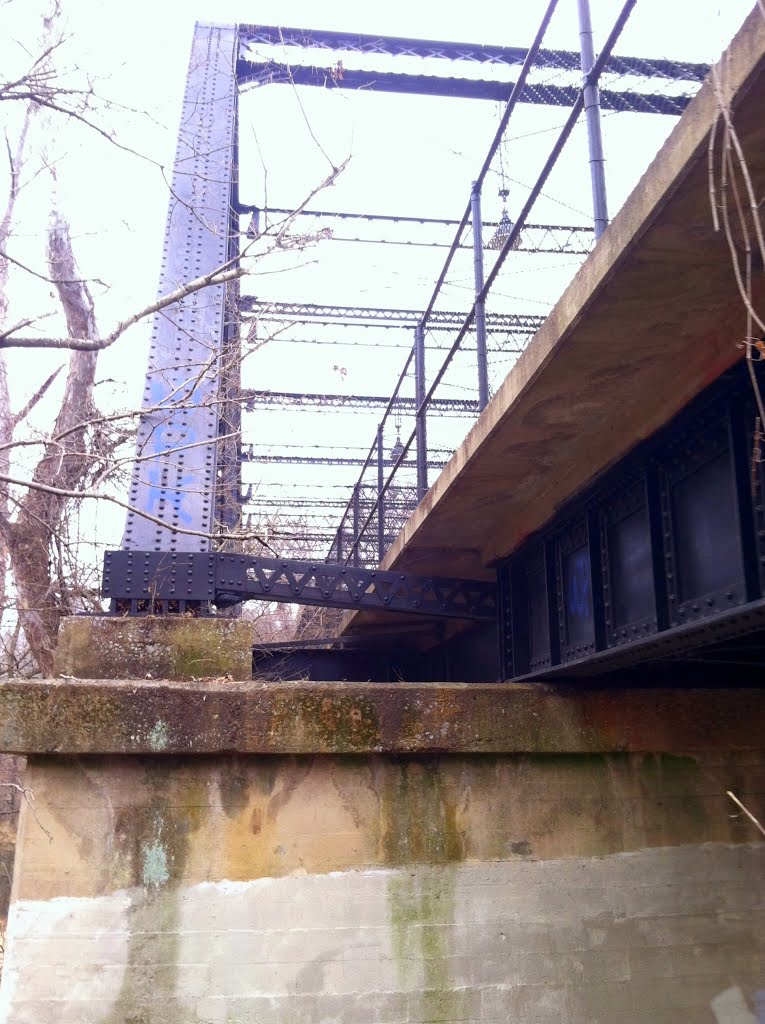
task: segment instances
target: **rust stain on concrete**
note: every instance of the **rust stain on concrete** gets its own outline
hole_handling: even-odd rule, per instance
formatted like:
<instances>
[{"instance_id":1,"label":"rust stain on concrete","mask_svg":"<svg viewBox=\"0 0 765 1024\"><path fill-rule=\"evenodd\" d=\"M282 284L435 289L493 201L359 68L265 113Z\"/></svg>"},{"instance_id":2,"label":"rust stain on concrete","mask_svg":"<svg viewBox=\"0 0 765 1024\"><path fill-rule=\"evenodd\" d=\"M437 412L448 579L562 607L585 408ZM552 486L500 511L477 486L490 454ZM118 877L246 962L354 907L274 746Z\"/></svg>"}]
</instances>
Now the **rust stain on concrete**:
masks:
<instances>
[{"instance_id":1,"label":"rust stain on concrete","mask_svg":"<svg viewBox=\"0 0 765 1024\"><path fill-rule=\"evenodd\" d=\"M359 756L163 758L90 758L85 767L76 759L31 758L26 782L35 792L38 820L26 813L23 824L24 856L17 897L47 899L57 896L101 896L120 889L156 893L203 881L238 881L301 872L318 873L376 867L602 855L644 848L709 842L740 843L754 838L732 814L726 792L735 778L741 800L761 801L765 780L765 754L656 755L652 754ZM233 768L240 781L236 805L224 806L222 794Z\"/></svg>"}]
</instances>

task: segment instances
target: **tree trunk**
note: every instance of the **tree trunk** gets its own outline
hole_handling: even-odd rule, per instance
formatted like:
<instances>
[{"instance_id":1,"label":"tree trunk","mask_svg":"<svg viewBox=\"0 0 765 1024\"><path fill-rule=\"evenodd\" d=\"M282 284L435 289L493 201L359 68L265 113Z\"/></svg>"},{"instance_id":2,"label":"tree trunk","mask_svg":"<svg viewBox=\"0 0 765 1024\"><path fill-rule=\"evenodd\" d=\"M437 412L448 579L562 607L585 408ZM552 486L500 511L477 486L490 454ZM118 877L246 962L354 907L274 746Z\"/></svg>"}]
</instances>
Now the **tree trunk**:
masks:
<instances>
[{"instance_id":1,"label":"tree trunk","mask_svg":"<svg viewBox=\"0 0 765 1024\"><path fill-rule=\"evenodd\" d=\"M41 484L74 491L82 484L91 466L86 424L93 412L92 396L97 360L96 352L72 352L70 358L64 394L51 437L34 471L32 485L21 500L16 520L10 527L9 555L18 599L18 610L26 639L42 674L51 675L60 617L65 610L51 571L51 547L55 536L62 526L68 499L36 490L33 484ZM58 212L53 213L48 236L48 266L64 311L70 336L97 339L93 300L87 287L80 278L72 248L68 224Z\"/></svg>"},{"instance_id":2,"label":"tree trunk","mask_svg":"<svg viewBox=\"0 0 765 1024\"><path fill-rule=\"evenodd\" d=\"M13 153L9 155L10 165L10 185L6 206L0 221L0 251L6 252L12 231L16 204L20 189L21 173L23 167L29 128L33 114L31 103L27 109ZM0 350L0 474L9 475L11 444L16 423L11 410L6 355ZM0 483L0 626L7 606L7 579L9 560L6 529L10 512L7 487ZM0 256L0 328L6 324L8 305L8 286L10 262Z\"/></svg>"}]
</instances>

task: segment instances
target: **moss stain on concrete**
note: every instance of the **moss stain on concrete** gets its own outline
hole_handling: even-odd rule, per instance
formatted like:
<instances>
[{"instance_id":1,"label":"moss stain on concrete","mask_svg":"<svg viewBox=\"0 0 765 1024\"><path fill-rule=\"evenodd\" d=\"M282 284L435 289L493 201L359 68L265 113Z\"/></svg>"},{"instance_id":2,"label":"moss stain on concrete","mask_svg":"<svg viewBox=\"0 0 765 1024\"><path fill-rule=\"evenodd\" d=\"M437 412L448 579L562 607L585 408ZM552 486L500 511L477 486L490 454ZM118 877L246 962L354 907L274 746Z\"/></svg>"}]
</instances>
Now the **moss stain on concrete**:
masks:
<instances>
[{"instance_id":1,"label":"moss stain on concrete","mask_svg":"<svg viewBox=\"0 0 765 1024\"><path fill-rule=\"evenodd\" d=\"M80 679L135 678L165 678L187 680L198 678L230 676L235 679L249 679L251 675L251 639L247 624L233 620L203 619L179 617L145 617L107 618L74 616L63 621L54 665L56 675L70 675Z\"/></svg>"},{"instance_id":2,"label":"moss stain on concrete","mask_svg":"<svg viewBox=\"0 0 765 1024\"><path fill-rule=\"evenodd\" d=\"M204 813L197 790L185 777L178 778L174 786L171 781L171 768L155 763L147 769L147 799L144 804L124 809L130 823L114 832L126 848L119 852L130 862L133 884L131 905L128 911L129 936L127 962L122 984L113 1009L101 1024L198 1024L200 1018L177 993L180 919L179 889L183 882L191 841L191 833L200 826Z\"/></svg>"},{"instance_id":3,"label":"moss stain on concrete","mask_svg":"<svg viewBox=\"0 0 765 1024\"><path fill-rule=\"evenodd\" d=\"M662 753L643 755L639 761L639 776L644 802L660 809L660 814L665 819L667 841L697 842L706 840L710 814L704 804L702 770L699 761L694 757ZM667 808L667 803L671 803L671 812Z\"/></svg>"},{"instance_id":4,"label":"moss stain on concrete","mask_svg":"<svg viewBox=\"0 0 765 1024\"><path fill-rule=\"evenodd\" d=\"M233 674L231 670L234 666L232 657L230 633L219 628L213 630L205 629L200 630L198 621L193 619L183 619L175 623L168 639L172 664L172 678L186 679Z\"/></svg>"},{"instance_id":5,"label":"moss stain on concrete","mask_svg":"<svg viewBox=\"0 0 765 1024\"><path fill-rule=\"evenodd\" d=\"M230 760L226 759L221 765L218 777L218 785L222 807L227 817L235 819L239 817L248 806L250 798L249 792L250 784L250 778L246 765L235 754Z\"/></svg>"},{"instance_id":6,"label":"moss stain on concrete","mask_svg":"<svg viewBox=\"0 0 765 1024\"><path fill-rule=\"evenodd\" d=\"M340 754L362 752L378 749L382 744L377 709L373 701L357 694L347 695L337 693L322 696L303 691L274 703L271 733L281 735L298 745L318 745L318 749L329 750Z\"/></svg>"},{"instance_id":7,"label":"moss stain on concrete","mask_svg":"<svg viewBox=\"0 0 765 1024\"><path fill-rule=\"evenodd\" d=\"M449 933L454 924L456 869L452 867L434 868L418 867L397 872L389 879L387 893L392 947L396 960L400 986L408 1005L409 1018L421 1022L466 1020L466 990L456 988L451 975Z\"/></svg>"},{"instance_id":8,"label":"moss stain on concrete","mask_svg":"<svg viewBox=\"0 0 765 1024\"><path fill-rule=\"evenodd\" d=\"M384 863L395 865L417 862L441 864L459 861L464 858L464 839L457 822L456 795L446 779L439 757L393 760L382 765L379 785L381 826L380 831L381 855Z\"/></svg>"}]
</instances>

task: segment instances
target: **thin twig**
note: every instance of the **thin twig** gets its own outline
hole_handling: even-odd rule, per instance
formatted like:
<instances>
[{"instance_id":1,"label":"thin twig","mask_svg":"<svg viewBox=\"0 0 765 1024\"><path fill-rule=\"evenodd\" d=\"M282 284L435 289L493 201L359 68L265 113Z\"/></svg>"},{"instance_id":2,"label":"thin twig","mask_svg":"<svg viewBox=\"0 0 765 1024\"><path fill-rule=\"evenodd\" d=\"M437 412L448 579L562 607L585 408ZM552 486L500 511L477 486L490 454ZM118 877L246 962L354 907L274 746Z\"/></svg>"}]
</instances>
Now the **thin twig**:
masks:
<instances>
[{"instance_id":1,"label":"thin twig","mask_svg":"<svg viewBox=\"0 0 765 1024\"><path fill-rule=\"evenodd\" d=\"M728 796L744 813L754 824L764 837L765 835L765 829L756 818L746 807L732 791L725 791Z\"/></svg>"},{"instance_id":2,"label":"thin twig","mask_svg":"<svg viewBox=\"0 0 765 1024\"><path fill-rule=\"evenodd\" d=\"M218 269L195 279L169 293L118 323L111 333L100 339L78 338L38 338L32 337L14 338L9 331L0 335L0 348L48 348L81 351L100 351L110 346L129 328L149 316L203 289L224 284L242 277L247 272L244 268L236 267L231 269Z\"/></svg>"},{"instance_id":3,"label":"thin twig","mask_svg":"<svg viewBox=\"0 0 765 1024\"><path fill-rule=\"evenodd\" d=\"M242 533L214 533L195 530L169 524L161 519L150 514L113 495L56 487L35 481L24 480L5 474L0 474L0 482L61 497L85 500L105 501L116 505L175 534L181 534L215 540L255 540L269 550L273 550L259 535Z\"/></svg>"},{"instance_id":4,"label":"thin twig","mask_svg":"<svg viewBox=\"0 0 765 1024\"><path fill-rule=\"evenodd\" d=\"M53 837L49 831L42 823L39 818L35 804L33 791L16 783L8 782L0 783L0 787L14 789L22 794L33 815L36 822L52 843Z\"/></svg>"},{"instance_id":5,"label":"thin twig","mask_svg":"<svg viewBox=\"0 0 765 1024\"><path fill-rule=\"evenodd\" d=\"M15 427L26 418L43 397L58 376L63 368L63 363L55 370L37 390L23 407L17 413L13 415L13 426Z\"/></svg>"}]
</instances>

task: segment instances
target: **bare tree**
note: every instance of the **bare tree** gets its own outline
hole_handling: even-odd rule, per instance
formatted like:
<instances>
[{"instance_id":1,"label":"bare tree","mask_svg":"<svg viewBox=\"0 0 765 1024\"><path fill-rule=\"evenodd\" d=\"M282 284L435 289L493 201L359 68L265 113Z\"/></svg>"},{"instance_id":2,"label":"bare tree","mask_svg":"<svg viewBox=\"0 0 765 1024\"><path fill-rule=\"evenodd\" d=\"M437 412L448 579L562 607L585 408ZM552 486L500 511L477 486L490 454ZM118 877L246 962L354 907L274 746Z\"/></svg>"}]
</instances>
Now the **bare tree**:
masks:
<instances>
[{"instance_id":1,"label":"bare tree","mask_svg":"<svg viewBox=\"0 0 765 1024\"><path fill-rule=\"evenodd\" d=\"M92 471L93 444L87 437L87 422L95 413L93 394L97 357L93 351L76 351L70 355L64 394L54 423L53 437L45 446L32 474L30 486L23 497L15 501L17 508L15 517L4 516L0 527L15 585L19 618L28 644L41 671L50 675L53 667L52 657L61 613L67 610L61 594L55 595L50 558L45 557L62 524L67 498L33 485L44 485L62 490L77 490ZM53 210L48 236L48 268L62 307L70 336L96 340L97 332L93 301L87 286L80 280L72 249L69 227L61 214Z\"/></svg>"}]
</instances>

